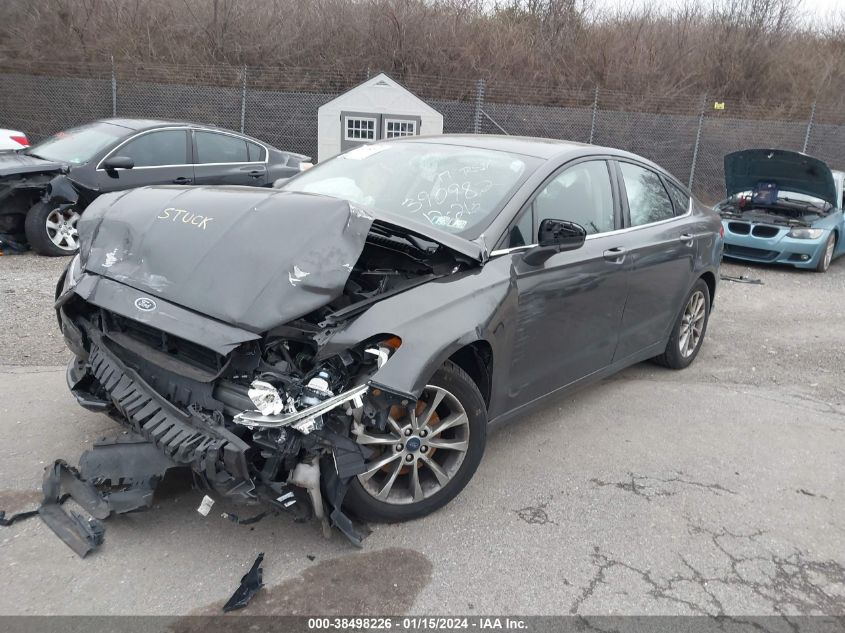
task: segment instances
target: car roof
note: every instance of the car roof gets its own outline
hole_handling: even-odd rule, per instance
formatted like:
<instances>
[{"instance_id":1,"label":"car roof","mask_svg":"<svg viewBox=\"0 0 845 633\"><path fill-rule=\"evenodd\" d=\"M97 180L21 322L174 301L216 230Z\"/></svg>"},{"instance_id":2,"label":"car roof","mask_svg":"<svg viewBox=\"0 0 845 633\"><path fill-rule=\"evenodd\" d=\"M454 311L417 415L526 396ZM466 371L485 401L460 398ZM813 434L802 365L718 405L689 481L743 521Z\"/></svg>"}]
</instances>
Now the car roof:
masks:
<instances>
[{"instance_id":1,"label":"car roof","mask_svg":"<svg viewBox=\"0 0 845 633\"><path fill-rule=\"evenodd\" d=\"M565 160L570 153L572 157L590 155L606 155L630 159L659 170L661 173L671 175L666 169L643 156L619 149L566 140L506 135L466 134L445 134L441 135L402 137L386 142L400 142L433 143L509 152L547 160L555 158Z\"/></svg>"},{"instance_id":2,"label":"car roof","mask_svg":"<svg viewBox=\"0 0 845 633\"><path fill-rule=\"evenodd\" d=\"M132 132L140 132L165 127L171 127L175 126L197 128L207 130L217 130L222 132L235 134L242 137L255 141L269 149L276 150L275 146L265 141L256 138L244 133L210 124L205 124L181 120L133 119L135 118L108 118L98 120L97 123L105 123L125 128Z\"/></svg>"},{"instance_id":3,"label":"car roof","mask_svg":"<svg viewBox=\"0 0 845 633\"><path fill-rule=\"evenodd\" d=\"M134 131L138 131L165 126L182 125L198 125L189 122L181 121L146 119L120 118L109 118L99 120L99 122L126 128Z\"/></svg>"},{"instance_id":4,"label":"car roof","mask_svg":"<svg viewBox=\"0 0 845 633\"><path fill-rule=\"evenodd\" d=\"M478 134L445 134L427 136L401 137L401 141L405 141L423 143L427 142L466 147L503 151L546 159L556 156L569 150L583 149L590 146L586 144L570 141L530 137Z\"/></svg>"},{"instance_id":5,"label":"car roof","mask_svg":"<svg viewBox=\"0 0 845 633\"><path fill-rule=\"evenodd\" d=\"M543 159L550 159L556 157L564 156L568 153L613 155L623 158L629 158L656 166L653 162L642 156L623 150L573 141L547 138L503 135L471 134L446 134L440 135L401 137L394 140L403 142L434 143L511 152Z\"/></svg>"}]
</instances>

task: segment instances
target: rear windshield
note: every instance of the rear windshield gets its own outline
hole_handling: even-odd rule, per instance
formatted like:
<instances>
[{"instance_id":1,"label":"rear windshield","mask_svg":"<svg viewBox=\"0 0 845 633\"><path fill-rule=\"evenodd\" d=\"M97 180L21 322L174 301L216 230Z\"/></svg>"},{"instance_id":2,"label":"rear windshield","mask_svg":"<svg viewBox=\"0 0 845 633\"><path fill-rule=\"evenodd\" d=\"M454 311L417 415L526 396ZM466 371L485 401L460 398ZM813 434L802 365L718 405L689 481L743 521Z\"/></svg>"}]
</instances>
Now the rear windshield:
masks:
<instances>
[{"instance_id":1,"label":"rear windshield","mask_svg":"<svg viewBox=\"0 0 845 633\"><path fill-rule=\"evenodd\" d=\"M327 195L339 198L468 238L476 237L497 214L515 190L541 162L536 158L493 150L433 143L413 142L391 142L362 146L318 165L298 176L283 186L284 190Z\"/></svg>"},{"instance_id":2,"label":"rear windshield","mask_svg":"<svg viewBox=\"0 0 845 633\"><path fill-rule=\"evenodd\" d=\"M126 128L106 123L99 122L81 126L60 132L46 140L26 150L26 154L49 160L76 165L87 163L99 153L125 136L130 132Z\"/></svg>"}]
</instances>

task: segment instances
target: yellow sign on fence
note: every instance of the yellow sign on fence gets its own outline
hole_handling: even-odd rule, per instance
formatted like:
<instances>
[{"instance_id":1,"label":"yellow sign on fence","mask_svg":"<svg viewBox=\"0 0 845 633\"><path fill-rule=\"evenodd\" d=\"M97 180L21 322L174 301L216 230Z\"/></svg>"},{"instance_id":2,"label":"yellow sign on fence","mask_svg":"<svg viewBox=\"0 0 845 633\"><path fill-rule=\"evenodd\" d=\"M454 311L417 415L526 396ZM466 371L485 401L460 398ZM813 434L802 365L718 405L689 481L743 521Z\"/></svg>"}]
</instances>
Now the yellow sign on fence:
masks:
<instances>
[{"instance_id":1,"label":"yellow sign on fence","mask_svg":"<svg viewBox=\"0 0 845 633\"><path fill-rule=\"evenodd\" d=\"M715 110L724 110L725 108L725 103L723 102L714 102L714 106L713 106Z\"/></svg>"}]
</instances>

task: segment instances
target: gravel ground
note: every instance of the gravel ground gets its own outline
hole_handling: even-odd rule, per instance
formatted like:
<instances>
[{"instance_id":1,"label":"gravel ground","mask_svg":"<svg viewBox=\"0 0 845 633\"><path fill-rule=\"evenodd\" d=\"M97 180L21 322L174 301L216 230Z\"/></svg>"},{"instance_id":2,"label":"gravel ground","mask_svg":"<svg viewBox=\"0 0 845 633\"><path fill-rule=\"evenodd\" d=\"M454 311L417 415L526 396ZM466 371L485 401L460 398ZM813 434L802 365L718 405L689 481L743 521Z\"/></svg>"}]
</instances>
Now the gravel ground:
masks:
<instances>
[{"instance_id":1,"label":"gravel ground","mask_svg":"<svg viewBox=\"0 0 845 633\"><path fill-rule=\"evenodd\" d=\"M0 322L3 326L0 330L0 365L60 365L66 363L69 353L59 332L55 314L51 308L58 278L70 259L62 257L54 258L27 253L22 255L5 255L0 258Z\"/></svg>"}]
</instances>

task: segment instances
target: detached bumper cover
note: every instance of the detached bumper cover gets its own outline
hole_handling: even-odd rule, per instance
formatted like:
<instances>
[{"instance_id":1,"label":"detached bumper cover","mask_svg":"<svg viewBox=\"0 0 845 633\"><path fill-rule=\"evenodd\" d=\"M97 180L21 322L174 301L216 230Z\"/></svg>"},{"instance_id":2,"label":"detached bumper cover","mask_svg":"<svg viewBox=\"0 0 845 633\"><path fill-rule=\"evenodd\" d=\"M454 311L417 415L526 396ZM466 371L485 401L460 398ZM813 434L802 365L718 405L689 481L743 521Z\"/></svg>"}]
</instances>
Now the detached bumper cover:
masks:
<instances>
[{"instance_id":1,"label":"detached bumper cover","mask_svg":"<svg viewBox=\"0 0 845 633\"><path fill-rule=\"evenodd\" d=\"M102 345L93 344L88 361L91 375L104 388L120 415L114 417L151 442L168 457L178 464L189 466L218 484L234 479L250 480L246 457L249 446L221 424L215 424L211 417L182 410L161 397L135 372L120 361ZM80 399L91 395L72 388L81 405L87 404Z\"/></svg>"}]
</instances>

